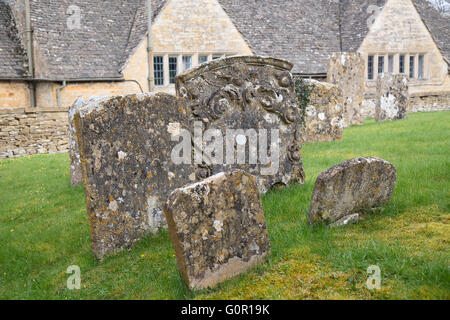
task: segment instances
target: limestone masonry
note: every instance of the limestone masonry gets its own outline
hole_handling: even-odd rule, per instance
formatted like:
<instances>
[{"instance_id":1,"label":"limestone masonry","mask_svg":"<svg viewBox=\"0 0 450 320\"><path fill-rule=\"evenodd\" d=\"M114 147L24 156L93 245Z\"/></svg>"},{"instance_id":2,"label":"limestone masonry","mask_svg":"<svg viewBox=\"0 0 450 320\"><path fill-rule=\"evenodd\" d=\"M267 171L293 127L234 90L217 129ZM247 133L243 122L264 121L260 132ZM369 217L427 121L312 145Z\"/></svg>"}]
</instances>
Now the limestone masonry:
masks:
<instances>
[{"instance_id":1,"label":"limestone masonry","mask_svg":"<svg viewBox=\"0 0 450 320\"><path fill-rule=\"evenodd\" d=\"M12 158L37 154L66 152L69 150L68 133L68 118L67 111L63 110L59 112L29 112L25 113L23 109L19 109L16 113L4 113L0 112L0 159Z\"/></svg>"},{"instance_id":2,"label":"limestone masonry","mask_svg":"<svg viewBox=\"0 0 450 320\"><path fill-rule=\"evenodd\" d=\"M211 287L236 275L262 262L270 250L270 243L256 179L249 174L242 171L235 171L230 173L221 173L195 184L175 190L168 199L165 214L174 246L180 273L190 289L202 289Z\"/></svg>"},{"instance_id":3,"label":"limestone masonry","mask_svg":"<svg viewBox=\"0 0 450 320\"><path fill-rule=\"evenodd\" d=\"M347 223L356 217L348 217L353 214L361 214L369 209L382 206L390 201L395 186L397 175L395 167L390 163L382 159L373 157L367 158L357 158L348 160L329 169L321 173L318 177L315 184L309 212L309 223L324 222L328 224L337 223L338 225Z\"/></svg>"}]
</instances>

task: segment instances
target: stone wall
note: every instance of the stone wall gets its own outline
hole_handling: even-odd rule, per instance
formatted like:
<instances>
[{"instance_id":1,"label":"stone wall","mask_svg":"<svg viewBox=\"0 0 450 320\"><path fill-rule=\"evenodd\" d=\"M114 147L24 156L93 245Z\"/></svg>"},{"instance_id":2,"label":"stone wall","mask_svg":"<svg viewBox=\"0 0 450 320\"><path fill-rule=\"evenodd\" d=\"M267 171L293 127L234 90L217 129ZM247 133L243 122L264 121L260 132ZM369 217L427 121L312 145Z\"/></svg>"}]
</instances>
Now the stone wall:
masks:
<instances>
[{"instance_id":1,"label":"stone wall","mask_svg":"<svg viewBox=\"0 0 450 320\"><path fill-rule=\"evenodd\" d=\"M336 86L329 83L316 81L317 80L306 80L310 91L310 99L305 116L305 143L324 141L333 141L342 139L344 123L344 105L343 98L341 90Z\"/></svg>"},{"instance_id":2,"label":"stone wall","mask_svg":"<svg viewBox=\"0 0 450 320\"><path fill-rule=\"evenodd\" d=\"M363 116L361 114L361 106L364 95L364 79L365 65L361 55L357 53L344 53L334 53L332 57L329 60L327 70L327 82L337 85L342 91L344 99L344 123L346 127L348 126L362 124L364 120Z\"/></svg>"},{"instance_id":3,"label":"stone wall","mask_svg":"<svg viewBox=\"0 0 450 320\"><path fill-rule=\"evenodd\" d=\"M23 109L17 109L11 112L0 111L0 159L4 159L37 154L48 153L66 152L69 150L68 137L68 115L67 110L63 110L56 112L43 111L31 112L27 112Z\"/></svg>"},{"instance_id":4,"label":"stone wall","mask_svg":"<svg viewBox=\"0 0 450 320\"><path fill-rule=\"evenodd\" d=\"M410 100L410 106L408 112L420 112L439 111L450 110L450 92L439 94L434 93L424 94L415 94L411 95Z\"/></svg>"},{"instance_id":5,"label":"stone wall","mask_svg":"<svg viewBox=\"0 0 450 320\"><path fill-rule=\"evenodd\" d=\"M408 109L408 113L423 112L450 111L450 92L448 93L432 93L414 94L410 95L410 101ZM370 93L366 93L363 100L361 112L365 118L371 118L375 117L376 98L376 94Z\"/></svg>"},{"instance_id":6,"label":"stone wall","mask_svg":"<svg viewBox=\"0 0 450 320\"><path fill-rule=\"evenodd\" d=\"M0 81L0 110L5 109L18 108L22 108L30 105L30 92L27 83L20 81Z\"/></svg>"}]
</instances>

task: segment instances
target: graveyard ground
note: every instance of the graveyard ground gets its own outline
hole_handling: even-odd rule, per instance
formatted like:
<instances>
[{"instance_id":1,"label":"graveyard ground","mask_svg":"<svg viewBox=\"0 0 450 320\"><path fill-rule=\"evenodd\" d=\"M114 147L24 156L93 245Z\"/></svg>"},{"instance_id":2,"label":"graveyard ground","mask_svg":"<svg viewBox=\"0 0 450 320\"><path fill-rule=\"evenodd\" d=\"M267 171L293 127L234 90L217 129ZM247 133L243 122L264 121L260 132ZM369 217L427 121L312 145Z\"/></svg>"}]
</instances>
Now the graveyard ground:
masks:
<instances>
[{"instance_id":1,"label":"graveyard ground","mask_svg":"<svg viewBox=\"0 0 450 320\"><path fill-rule=\"evenodd\" d=\"M268 263L229 281L214 289L192 293L185 288L177 270L174 253L168 232L146 238L130 250L108 258L102 263L97 262L91 254L89 229L86 216L83 187L70 188L69 159L67 154L43 155L0 162L0 299L244 299L450 299L449 239L450 234L450 112L411 114L407 120L377 124L372 119L362 126L345 129L343 141L304 146L304 162L307 178L305 185L272 191L262 199L271 239L272 252ZM371 215L358 224L339 229L328 229L322 226L311 228L306 223L310 199L315 179L320 172L344 160L359 156L377 156L392 162L398 169L398 181L391 203L375 215ZM72 291L66 290L67 268L70 264L81 267L81 290ZM380 290L370 291L366 288L367 268L371 265L379 265L382 281Z\"/></svg>"}]
</instances>

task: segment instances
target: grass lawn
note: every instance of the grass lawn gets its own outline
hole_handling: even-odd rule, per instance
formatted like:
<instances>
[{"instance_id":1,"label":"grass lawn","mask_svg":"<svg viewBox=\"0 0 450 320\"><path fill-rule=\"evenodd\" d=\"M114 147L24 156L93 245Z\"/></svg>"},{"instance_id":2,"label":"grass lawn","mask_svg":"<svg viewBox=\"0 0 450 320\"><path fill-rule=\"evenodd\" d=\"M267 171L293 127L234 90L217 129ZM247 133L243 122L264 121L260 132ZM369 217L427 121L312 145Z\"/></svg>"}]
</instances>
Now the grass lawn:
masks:
<instances>
[{"instance_id":1,"label":"grass lawn","mask_svg":"<svg viewBox=\"0 0 450 320\"><path fill-rule=\"evenodd\" d=\"M450 269L449 264L450 214L450 112L411 114L407 120L377 124L369 120L364 126L345 129L343 141L308 145L304 147L304 163L307 179L305 185L272 191L262 199L271 239L272 253L267 264L258 267L211 290L192 292L186 289L179 275L172 245L167 231L145 238L131 249L108 258L101 264L93 258L90 249L90 237L85 205L83 187L70 188L69 158L67 154L35 156L0 162L0 299L432 299L450 299ZM392 162L398 170L398 180L391 203L381 212L367 217L358 224L339 229L331 229L321 226L312 228L306 224L309 203L315 179L320 172L344 160L360 156L377 156ZM67 269L71 264L81 267L81 290L66 290ZM380 266L382 279L380 290L370 291L365 284L368 277L367 268L372 265Z\"/></svg>"}]
</instances>

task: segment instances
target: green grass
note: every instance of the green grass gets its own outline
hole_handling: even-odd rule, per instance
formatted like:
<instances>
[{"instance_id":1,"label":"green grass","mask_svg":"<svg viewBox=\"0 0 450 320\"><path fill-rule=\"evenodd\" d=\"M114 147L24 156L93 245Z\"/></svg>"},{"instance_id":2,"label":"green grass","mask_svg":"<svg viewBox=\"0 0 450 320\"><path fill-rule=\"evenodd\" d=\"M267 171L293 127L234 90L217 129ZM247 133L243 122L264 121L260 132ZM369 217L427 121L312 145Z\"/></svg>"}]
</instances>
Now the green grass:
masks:
<instances>
[{"instance_id":1,"label":"green grass","mask_svg":"<svg viewBox=\"0 0 450 320\"><path fill-rule=\"evenodd\" d=\"M68 154L45 155L0 161L0 299L308 299L450 299L449 249L450 175L450 112L411 114L407 120L379 123L369 121L363 126L345 129L343 141L305 145L303 154L307 180L304 185L272 191L262 199L271 239L272 253L267 263L209 290L194 293L187 290L178 273L173 249L168 232L144 239L132 248L109 258L101 264L93 258L90 249L90 236L82 187L72 188L70 183ZM398 170L398 179L392 202L378 213L369 216L358 224L339 229L329 229L322 226L311 228L306 222L310 199L315 179L320 172L344 160L360 156L377 156L392 162ZM67 268L70 264L81 267L82 290L71 291L66 288ZM365 285L368 275L366 271L369 265L378 265L382 273L381 290L369 291Z\"/></svg>"}]
</instances>

